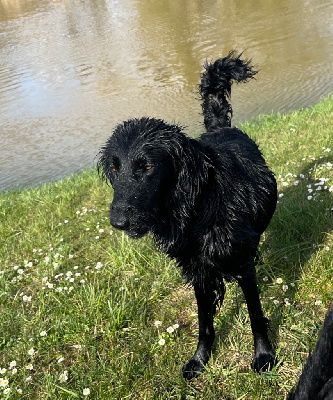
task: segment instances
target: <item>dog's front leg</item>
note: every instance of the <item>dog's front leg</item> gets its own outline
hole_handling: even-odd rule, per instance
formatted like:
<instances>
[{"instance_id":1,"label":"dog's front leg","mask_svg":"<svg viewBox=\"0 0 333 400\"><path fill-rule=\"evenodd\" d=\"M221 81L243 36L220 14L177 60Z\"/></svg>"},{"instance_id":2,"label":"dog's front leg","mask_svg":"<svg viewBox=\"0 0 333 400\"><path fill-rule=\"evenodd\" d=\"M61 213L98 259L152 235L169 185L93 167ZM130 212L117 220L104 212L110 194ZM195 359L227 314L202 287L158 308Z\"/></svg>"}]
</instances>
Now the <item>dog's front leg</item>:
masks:
<instances>
[{"instance_id":1,"label":"dog's front leg","mask_svg":"<svg viewBox=\"0 0 333 400\"><path fill-rule=\"evenodd\" d=\"M255 355L251 365L252 369L260 373L271 370L275 363L275 355L267 335L267 320L264 318L259 297L256 278L255 266L249 266L247 273L236 278L244 294L250 318L252 331L254 339Z\"/></svg>"},{"instance_id":2,"label":"dog's front leg","mask_svg":"<svg viewBox=\"0 0 333 400\"><path fill-rule=\"evenodd\" d=\"M198 309L199 331L199 342L196 351L193 356L183 368L183 375L185 379L189 380L199 375L203 370L210 357L211 351L215 336L213 322L216 306L217 295L215 294L214 290L210 289L203 290L197 286L194 287ZM222 302L222 298L217 299ZM220 292L224 293L224 289Z\"/></svg>"}]
</instances>

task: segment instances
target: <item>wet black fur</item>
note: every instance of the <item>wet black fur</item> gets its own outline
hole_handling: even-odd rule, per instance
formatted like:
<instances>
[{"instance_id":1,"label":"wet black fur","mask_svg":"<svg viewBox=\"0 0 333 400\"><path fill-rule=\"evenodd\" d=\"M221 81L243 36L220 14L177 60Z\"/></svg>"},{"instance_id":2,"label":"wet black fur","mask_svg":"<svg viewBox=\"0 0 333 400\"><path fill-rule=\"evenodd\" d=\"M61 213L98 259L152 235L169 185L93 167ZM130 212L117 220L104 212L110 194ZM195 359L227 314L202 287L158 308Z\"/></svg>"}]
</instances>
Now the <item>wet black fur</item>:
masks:
<instances>
[{"instance_id":1,"label":"wet black fur","mask_svg":"<svg viewBox=\"0 0 333 400\"><path fill-rule=\"evenodd\" d=\"M114 197L110 209L110 221L113 226L126 232L132 237L140 237L150 231L163 251L176 260L186 281L193 285L198 305L199 329L199 342L195 354L183 368L184 378L191 379L202 371L209 358L214 338L213 319L217 304L222 303L225 289L224 280L236 280L244 292L248 307L254 339L255 351L252 367L259 372L270 369L274 363L275 356L267 336L266 321L262 313L256 282L255 269L257 250L260 238L270 221L275 209L277 198L276 184L274 176L267 166L255 142L239 129L229 127L233 110L229 102L232 81L246 81L256 74L249 62L231 52L228 56L206 65L201 80L200 89L206 132L197 140L187 137L179 127L154 118L131 119L119 124L101 151L98 166L114 188Z\"/></svg>"},{"instance_id":2,"label":"wet black fur","mask_svg":"<svg viewBox=\"0 0 333 400\"><path fill-rule=\"evenodd\" d=\"M326 317L322 328L319 334L316 345L312 353L308 358L296 388L289 395L287 400L333 400L333 308L331 308Z\"/></svg>"}]
</instances>

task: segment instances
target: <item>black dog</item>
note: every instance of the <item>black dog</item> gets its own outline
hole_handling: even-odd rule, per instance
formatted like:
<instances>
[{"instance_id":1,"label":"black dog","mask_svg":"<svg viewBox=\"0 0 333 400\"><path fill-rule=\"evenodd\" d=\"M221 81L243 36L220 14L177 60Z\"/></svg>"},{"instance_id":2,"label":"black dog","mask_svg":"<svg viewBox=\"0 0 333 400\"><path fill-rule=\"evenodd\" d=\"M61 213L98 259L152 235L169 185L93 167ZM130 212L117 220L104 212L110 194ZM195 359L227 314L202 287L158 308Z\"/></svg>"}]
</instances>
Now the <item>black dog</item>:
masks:
<instances>
[{"instance_id":1,"label":"black dog","mask_svg":"<svg viewBox=\"0 0 333 400\"><path fill-rule=\"evenodd\" d=\"M256 74L249 61L244 61L232 51L228 56L206 65L201 81L200 90L206 132L197 140L185 136L179 127L154 118L131 119L118 125L100 153L98 167L114 187L114 197L110 209L110 222L114 227L125 231L130 237L137 238L151 231L163 251L176 260L182 270L184 278L194 287L198 307L199 329L199 340L196 352L183 369L185 379L191 379L201 372L209 359L214 338L213 318L217 305L222 303L225 291L224 280L236 280L244 292L249 312L254 339L255 353L251 368L259 372L269 370L274 364L275 355L268 339L266 321L262 312L257 287L255 270L257 251L260 237L269 223L276 207L277 197L276 180L267 166L256 144L244 132L231 127L232 108L229 102L232 81L246 81Z\"/></svg>"},{"instance_id":2,"label":"black dog","mask_svg":"<svg viewBox=\"0 0 333 400\"><path fill-rule=\"evenodd\" d=\"M287 400L333 400L333 308L331 308L326 317L322 328L319 334L317 342L313 352L308 358L297 386L288 396Z\"/></svg>"}]
</instances>

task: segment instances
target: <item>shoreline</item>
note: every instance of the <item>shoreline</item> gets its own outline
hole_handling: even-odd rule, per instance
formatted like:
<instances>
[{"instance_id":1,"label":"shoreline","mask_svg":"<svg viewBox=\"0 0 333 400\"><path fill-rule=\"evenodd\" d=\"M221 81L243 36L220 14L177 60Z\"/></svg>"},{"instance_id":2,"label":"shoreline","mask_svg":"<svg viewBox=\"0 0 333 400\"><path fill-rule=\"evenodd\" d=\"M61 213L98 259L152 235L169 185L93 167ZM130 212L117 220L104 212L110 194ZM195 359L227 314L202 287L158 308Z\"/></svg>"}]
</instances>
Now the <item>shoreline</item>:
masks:
<instances>
[{"instance_id":1,"label":"shoreline","mask_svg":"<svg viewBox=\"0 0 333 400\"><path fill-rule=\"evenodd\" d=\"M270 120L275 118L277 120L283 118L288 115L294 115L292 114L303 112L320 106L320 104L324 103L333 99L333 95L329 95L329 96L317 103L312 106L284 113L274 113L266 115L260 115L237 125L240 129L244 129L246 133L246 126L257 126L265 123L265 120ZM77 175L91 171L93 171L97 168L93 165L89 168L84 168L77 172L70 173L59 179L52 180L48 182L42 182L30 185L25 186L15 187L0 189L0 196L6 193L19 192L27 190L31 190L55 183L56 182L60 182L71 178Z\"/></svg>"}]
</instances>

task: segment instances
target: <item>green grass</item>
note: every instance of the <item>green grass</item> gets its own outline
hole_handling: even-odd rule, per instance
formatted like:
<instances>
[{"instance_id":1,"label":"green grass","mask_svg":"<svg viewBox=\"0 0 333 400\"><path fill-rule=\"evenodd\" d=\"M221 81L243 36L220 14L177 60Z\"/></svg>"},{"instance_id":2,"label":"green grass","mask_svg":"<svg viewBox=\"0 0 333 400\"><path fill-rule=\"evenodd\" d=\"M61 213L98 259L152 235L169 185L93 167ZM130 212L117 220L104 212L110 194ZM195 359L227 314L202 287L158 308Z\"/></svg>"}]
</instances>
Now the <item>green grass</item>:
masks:
<instances>
[{"instance_id":1,"label":"green grass","mask_svg":"<svg viewBox=\"0 0 333 400\"><path fill-rule=\"evenodd\" d=\"M215 319L217 337L213 355L204 375L196 380L186 383L181 376L181 368L195 350L197 335L196 305L191 288L185 287L173 262L157 250L150 238L134 241L111 229L108 220L108 208L113 192L98 177L96 171L85 172L68 179L33 189L0 193L0 369L5 368L0 377L9 381L0 391L0 399L83 399L83 388L90 388L90 399L283 399L297 380L309 350L313 347L318 331L332 300L333 260L332 210L333 160L329 148L332 144L333 99L329 98L311 108L288 114L262 117L242 126L259 144L268 163L277 176L281 197L274 217L262 240L261 248L263 264L258 267L258 280L264 312L271 319L272 337L277 349L279 364L273 371L260 376L251 371L250 365L253 349L249 319L242 294L235 284L228 284L225 302ZM177 323L179 327L170 335L165 329ZM8 364L16 360L16 374ZM163 347L158 342L162 337L166 341ZM58 380L65 370L65 381ZM157 320L162 322L158 328L153 324ZM9 394L2 394L6 388L10 388ZM32 371L26 368L31 363ZM319 184L324 178L329 180Z\"/></svg>"}]
</instances>

